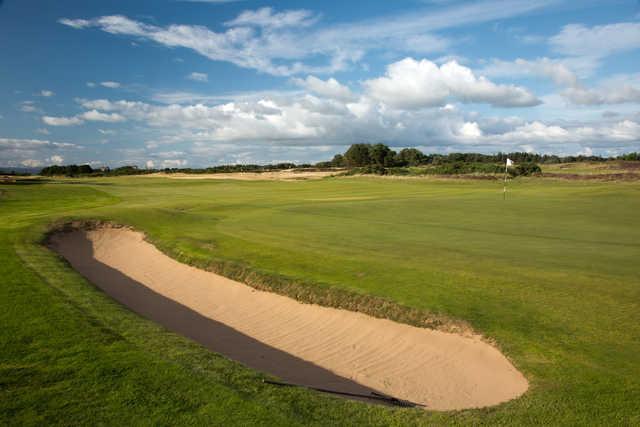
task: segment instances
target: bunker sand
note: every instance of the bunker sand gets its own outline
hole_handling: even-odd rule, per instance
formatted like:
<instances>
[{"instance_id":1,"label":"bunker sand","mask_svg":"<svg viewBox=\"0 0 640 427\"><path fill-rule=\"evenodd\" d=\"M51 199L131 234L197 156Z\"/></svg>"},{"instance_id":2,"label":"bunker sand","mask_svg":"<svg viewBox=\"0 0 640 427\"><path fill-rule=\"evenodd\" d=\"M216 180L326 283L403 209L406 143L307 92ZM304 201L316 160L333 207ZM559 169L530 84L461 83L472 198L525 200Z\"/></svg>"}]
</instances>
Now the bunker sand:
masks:
<instances>
[{"instance_id":1,"label":"bunker sand","mask_svg":"<svg viewBox=\"0 0 640 427\"><path fill-rule=\"evenodd\" d=\"M528 381L496 348L476 337L471 337L415 327L348 311L302 303L280 295L256 290L244 284L178 262L165 255L145 240L142 234L128 229L106 227L94 230L78 230L52 235L50 246L69 261L76 270L115 299L140 314L252 368L273 374L289 382L314 387L364 394L375 391L423 405L432 410L448 410L492 406L522 395L528 388Z\"/></svg>"}]
</instances>

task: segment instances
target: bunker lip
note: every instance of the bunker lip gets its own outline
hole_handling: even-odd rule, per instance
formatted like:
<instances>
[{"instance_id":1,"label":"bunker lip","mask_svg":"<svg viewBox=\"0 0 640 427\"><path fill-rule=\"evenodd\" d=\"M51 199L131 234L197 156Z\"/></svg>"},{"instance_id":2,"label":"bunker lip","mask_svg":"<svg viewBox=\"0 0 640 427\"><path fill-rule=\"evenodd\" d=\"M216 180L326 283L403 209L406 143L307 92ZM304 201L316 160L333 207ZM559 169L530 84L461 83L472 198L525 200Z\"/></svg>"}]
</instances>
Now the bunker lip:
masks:
<instances>
[{"instance_id":1,"label":"bunker lip","mask_svg":"<svg viewBox=\"0 0 640 427\"><path fill-rule=\"evenodd\" d=\"M257 370L272 374L287 382L311 387L365 395L375 392L422 405L431 410L453 410L497 405L522 395L528 388L527 380L497 349L477 336L465 336L411 326L344 310L303 303L284 296L258 290L216 274L185 265L165 255L145 240L143 234L129 229L104 226L88 230L77 229L51 234L48 245L65 258L81 274L113 298L134 311L217 352Z\"/></svg>"}]
</instances>

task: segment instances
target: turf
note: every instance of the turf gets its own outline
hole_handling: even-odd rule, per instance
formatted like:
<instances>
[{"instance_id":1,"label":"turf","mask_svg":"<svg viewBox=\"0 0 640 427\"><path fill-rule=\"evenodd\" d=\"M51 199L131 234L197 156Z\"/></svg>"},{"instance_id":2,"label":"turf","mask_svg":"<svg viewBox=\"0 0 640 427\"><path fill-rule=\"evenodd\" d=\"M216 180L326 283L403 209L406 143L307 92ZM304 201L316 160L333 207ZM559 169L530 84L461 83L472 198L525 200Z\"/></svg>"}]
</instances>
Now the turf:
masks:
<instances>
[{"instance_id":1,"label":"turf","mask_svg":"<svg viewBox=\"0 0 640 427\"><path fill-rule=\"evenodd\" d=\"M186 181L143 177L54 181L0 186L0 323L0 424L67 424L326 425L497 424L514 425L627 425L640 423L640 275L640 232L636 215L640 210L640 183L522 179L512 181L506 202L501 199L501 184L485 181L423 179L345 178L292 182ZM532 383L526 396L494 408L444 413L366 405L301 390L276 388L262 383L262 376L133 315L99 292L38 243L50 224L65 219L105 219L134 226L170 255L197 265L235 265L264 277L275 277L335 292L337 299L356 294L381 298L410 309L462 320L495 341Z\"/></svg>"}]
</instances>

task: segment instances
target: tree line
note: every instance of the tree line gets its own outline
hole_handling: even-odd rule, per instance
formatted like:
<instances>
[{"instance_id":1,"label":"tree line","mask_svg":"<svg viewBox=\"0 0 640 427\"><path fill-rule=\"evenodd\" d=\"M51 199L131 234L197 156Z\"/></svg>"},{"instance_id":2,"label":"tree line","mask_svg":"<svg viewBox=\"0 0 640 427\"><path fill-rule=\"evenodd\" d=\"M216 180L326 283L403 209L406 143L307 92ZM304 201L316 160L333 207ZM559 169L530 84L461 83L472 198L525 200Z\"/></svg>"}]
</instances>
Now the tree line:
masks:
<instances>
[{"instance_id":1,"label":"tree line","mask_svg":"<svg viewBox=\"0 0 640 427\"><path fill-rule=\"evenodd\" d=\"M517 152L490 154L472 153L426 154L415 148L404 148L398 152L394 151L384 144L361 144L352 144L345 153L335 155L331 161L319 163L315 166L348 167L363 167L367 166L390 167L416 166L427 165L437 165L451 163L505 163L507 158L517 163L539 163L546 164L569 163L589 161L624 160L635 161L640 160L640 153L633 152L615 157L589 156L582 155L574 156L563 156L522 152Z\"/></svg>"},{"instance_id":2,"label":"tree line","mask_svg":"<svg viewBox=\"0 0 640 427\"><path fill-rule=\"evenodd\" d=\"M363 173L386 174L410 174L410 167L430 166L419 171L423 174L502 173L507 157L515 162L516 166L508 170L511 175L529 175L541 172L539 164L549 164L615 160L640 161L640 153L636 152L625 154L615 157L589 156L562 156L521 152L500 153L492 154L470 153L426 154L415 148L404 148L397 152L382 143L375 144L359 143L350 146L344 153L335 155L332 160L309 164L280 163L263 165L249 164L222 165L203 168L179 168L145 169L134 166L124 166L113 169L106 167L95 169L85 164L81 165L49 166L42 169L39 175L76 177L83 176L105 176L138 175L160 172L175 173L206 174L240 172L265 172L290 169L306 169L347 168L351 174Z\"/></svg>"},{"instance_id":3,"label":"tree line","mask_svg":"<svg viewBox=\"0 0 640 427\"><path fill-rule=\"evenodd\" d=\"M70 177L91 176L109 176L132 175L140 175L160 172L169 173L189 173L196 174L219 173L242 172L264 172L300 168L310 168L315 167L311 164L278 163L265 165L249 164L223 165L204 168L166 168L162 169L144 168L140 168L134 165L124 166L112 169L108 167L103 167L96 169L87 164L79 165L54 165L43 168L40 172L40 175L47 176L66 176Z\"/></svg>"}]
</instances>

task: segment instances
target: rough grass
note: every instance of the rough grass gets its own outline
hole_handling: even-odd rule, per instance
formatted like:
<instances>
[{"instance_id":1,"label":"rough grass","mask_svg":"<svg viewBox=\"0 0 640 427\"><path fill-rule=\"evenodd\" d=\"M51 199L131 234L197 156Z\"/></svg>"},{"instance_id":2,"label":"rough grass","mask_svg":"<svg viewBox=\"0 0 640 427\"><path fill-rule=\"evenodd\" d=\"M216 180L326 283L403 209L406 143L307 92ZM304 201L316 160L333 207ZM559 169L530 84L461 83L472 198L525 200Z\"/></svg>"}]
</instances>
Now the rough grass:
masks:
<instances>
[{"instance_id":1,"label":"rough grass","mask_svg":"<svg viewBox=\"0 0 640 427\"><path fill-rule=\"evenodd\" d=\"M640 276L636 268L640 253L637 213L640 209L639 183L573 182L530 179L512 181L506 203L501 200L501 186L493 182L346 178L309 182L278 182L182 181L148 178L115 178L91 180L61 180L42 184L1 186L0 213L1 296L0 301L0 424L105 424L332 424L523 424L606 425L640 423L637 404L640 399ZM341 400L302 390L274 388L261 383L261 376L133 315L93 288L39 244L49 223L73 218L109 220L139 228L161 249L180 259L259 282L282 283L285 292L329 293L341 305L353 300L382 301L429 316L460 319L494 340L531 381L532 388L524 397L494 408L445 413L383 407Z\"/></svg>"}]
</instances>

